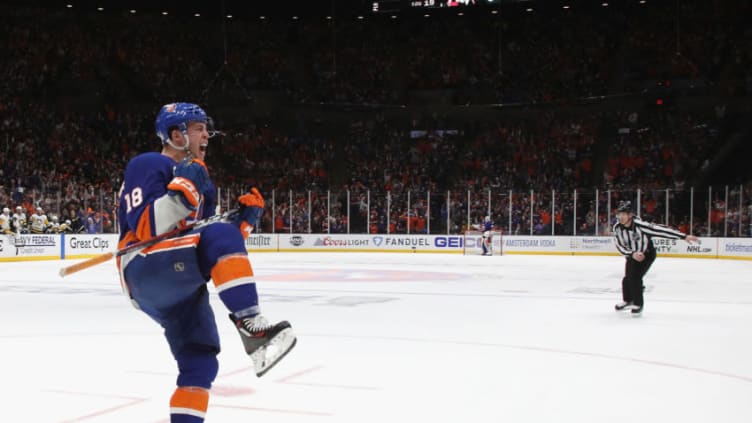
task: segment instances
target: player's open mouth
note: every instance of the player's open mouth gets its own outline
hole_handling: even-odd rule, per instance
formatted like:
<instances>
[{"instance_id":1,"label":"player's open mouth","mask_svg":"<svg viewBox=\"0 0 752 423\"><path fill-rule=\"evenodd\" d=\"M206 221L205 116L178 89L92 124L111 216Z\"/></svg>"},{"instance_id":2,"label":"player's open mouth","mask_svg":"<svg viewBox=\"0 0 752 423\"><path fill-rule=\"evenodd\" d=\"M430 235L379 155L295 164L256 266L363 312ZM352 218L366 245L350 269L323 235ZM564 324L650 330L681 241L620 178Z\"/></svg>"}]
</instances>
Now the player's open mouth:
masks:
<instances>
[{"instance_id":1,"label":"player's open mouth","mask_svg":"<svg viewBox=\"0 0 752 423\"><path fill-rule=\"evenodd\" d=\"M205 153L208 147L208 144L201 144L199 147L200 151L203 153Z\"/></svg>"}]
</instances>

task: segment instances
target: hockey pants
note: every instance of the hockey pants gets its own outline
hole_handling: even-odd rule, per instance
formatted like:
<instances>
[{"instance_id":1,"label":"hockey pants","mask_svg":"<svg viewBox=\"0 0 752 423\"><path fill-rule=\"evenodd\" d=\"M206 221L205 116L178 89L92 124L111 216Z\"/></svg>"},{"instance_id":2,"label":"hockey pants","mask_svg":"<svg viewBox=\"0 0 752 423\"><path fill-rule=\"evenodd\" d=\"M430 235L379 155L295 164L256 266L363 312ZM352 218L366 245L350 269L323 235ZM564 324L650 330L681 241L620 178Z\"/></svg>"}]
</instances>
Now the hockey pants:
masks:
<instances>
[{"instance_id":1,"label":"hockey pants","mask_svg":"<svg viewBox=\"0 0 752 423\"><path fill-rule=\"evenodd\" d=\"M626 259L625 271L625 275L622 281L622 292L624 301L633 303L635 305L640 306L644 305L643 289L644 291L643 278L656 258L656 252L654 248L650 248L645 254L645 259L641 262L634 260L631 256Z\"/></svg>"}]
</instances>

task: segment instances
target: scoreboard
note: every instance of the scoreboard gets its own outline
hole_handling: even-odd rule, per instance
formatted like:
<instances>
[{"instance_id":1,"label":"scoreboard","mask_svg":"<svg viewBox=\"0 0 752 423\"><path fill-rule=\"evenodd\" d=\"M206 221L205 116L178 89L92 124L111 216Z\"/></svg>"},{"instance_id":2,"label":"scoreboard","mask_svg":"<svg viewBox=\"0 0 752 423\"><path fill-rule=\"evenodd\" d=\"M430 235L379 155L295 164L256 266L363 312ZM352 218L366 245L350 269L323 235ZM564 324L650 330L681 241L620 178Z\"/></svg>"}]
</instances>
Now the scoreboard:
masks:
<instances>
[{"instance_id":1,"label":"scoreboard","mask_svg":"<svg viewBox=\"0 0 752 423\"><path fill-rule=\"evenodd\" d=\"M427 9L455 8L490 5L497 5L501 0L381 0L379 1L372 1L372 12L377 13L387 13L403 11L410 9L414 10Z\"/></svg>"}]
</instances>

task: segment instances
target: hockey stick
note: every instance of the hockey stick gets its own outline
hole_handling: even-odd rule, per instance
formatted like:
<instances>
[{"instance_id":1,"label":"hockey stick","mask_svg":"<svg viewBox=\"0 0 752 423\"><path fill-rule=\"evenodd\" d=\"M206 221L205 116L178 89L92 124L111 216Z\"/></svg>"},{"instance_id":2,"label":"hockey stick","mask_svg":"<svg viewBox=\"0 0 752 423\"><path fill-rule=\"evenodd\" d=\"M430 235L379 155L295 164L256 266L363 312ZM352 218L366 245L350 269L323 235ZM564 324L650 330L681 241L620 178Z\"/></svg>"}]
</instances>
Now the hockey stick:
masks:
<instances>
[{"instance_id":1,"label":"hockey stick","mask_svg":"<svg viewBox=\"0 0 752 423\"><path fill-rule=\"evenodd\" d=\"M188 225L184 227L175 229L145 240L127 246L114 252L110 252L102 254L73 265L60 269L59 276L64 277L69 275L105 262L112 258L121 256L134 250L150 246L167 239L182 235L194 229L200 228L217 222L229 220L235 217L239 211L238 209L233 209L221 215L215 215Z\"/></svg>"}]
</instances>

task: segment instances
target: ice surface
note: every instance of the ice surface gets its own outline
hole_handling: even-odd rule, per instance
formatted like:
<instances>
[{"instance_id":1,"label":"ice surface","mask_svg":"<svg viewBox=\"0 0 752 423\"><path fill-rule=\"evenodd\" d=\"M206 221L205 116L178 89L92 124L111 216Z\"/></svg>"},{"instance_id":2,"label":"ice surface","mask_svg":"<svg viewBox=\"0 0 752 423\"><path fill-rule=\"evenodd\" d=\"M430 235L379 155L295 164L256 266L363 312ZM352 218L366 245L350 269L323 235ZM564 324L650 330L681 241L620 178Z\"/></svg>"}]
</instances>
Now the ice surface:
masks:
<instances>
[{"instance_id":1,"label":"ice surface","mask_svg":"<svg viewBox=\"0 0 752 423\"><path fill-rule=\"evenodd\" d=\"M212 394L206 422L320 422L324 423L411 422L746 422L752 417L752 262L658 258L647 276L645 310L639 319L612 310L619 298L624 259L616 257L508 256L496 257L418 254L375 254L261 253L252 256L264 313L271 320L289 319L299 336L298 346L278 366L258 379L216 294L212 298L223 343L219 373ZM177 370L158 326L131 306L121 292L113 261L60 280L57 270L73 261L57 262L0 263L0 372L4 422L169 422L168 404Z\"/></svg>"}]
</instances>

